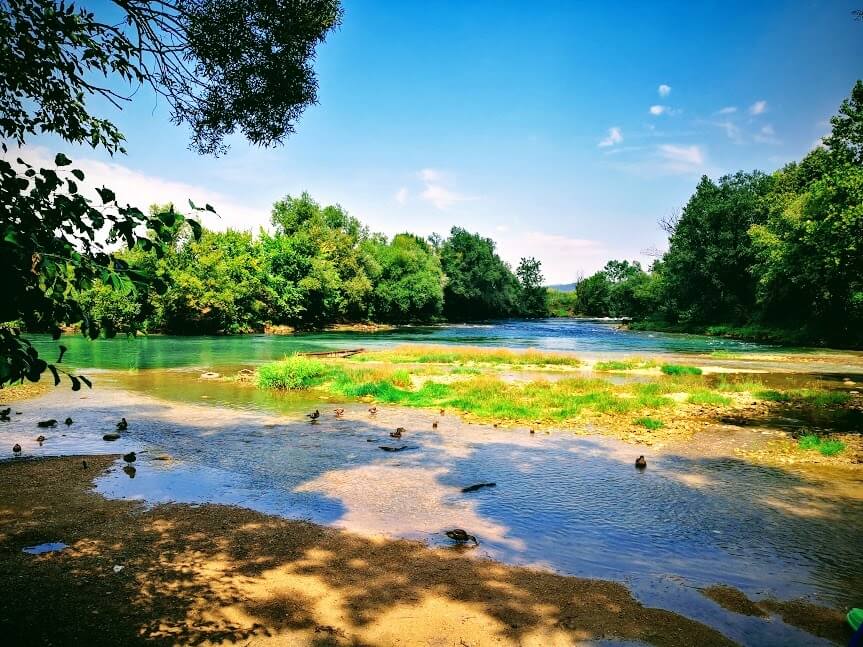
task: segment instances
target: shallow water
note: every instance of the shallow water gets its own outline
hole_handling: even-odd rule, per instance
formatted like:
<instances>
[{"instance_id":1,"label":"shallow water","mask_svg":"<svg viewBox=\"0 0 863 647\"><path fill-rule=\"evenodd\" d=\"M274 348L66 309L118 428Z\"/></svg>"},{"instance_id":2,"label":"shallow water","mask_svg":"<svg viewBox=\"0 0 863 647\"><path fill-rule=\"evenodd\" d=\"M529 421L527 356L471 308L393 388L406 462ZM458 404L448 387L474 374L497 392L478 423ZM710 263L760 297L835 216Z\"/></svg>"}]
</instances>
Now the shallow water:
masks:
<instances>
[{"instance_id":1,"label":"shallow water","mask_svg":"<svg viewBox=\"0 0 863 647\"><path fill-rule=\"evenodd\" d=\"M60 552L69 546L61 542L50 542L23 548L21 552L34 555L39 555L52 552Z\"/></svg>"},{"instance_id":2,"label":"shallow water","mask_svg":"<svg viewBox=\"0 0 863 647\"><path fill-rule=\"evenodd\" d=\"M464 424L454 416L385 407L373 418L362 405L352 404L343 420L331 415L332 404L284 399L275 410L254 401L256 390L248 389L250 401L226 408L230 398L224 384L186 379L208 397L195 404L137 394L107 385L83 395L60 389L36 401L0 429L1 442L21 441L26 455L139 452L133 479L118 464L95 482L101 494L146 502L227 503L292 518L303 518L357 532L418 539L434 545L451 546L443 531L459 526L478 536L481 546L466 553L547 568L563 573L623 581L646 604L669 608L717 627L729 636L747 644L817 644L812 638L777 621L748 618L724 611L697 591L697 587L720 583L738 587L752 596L807 597L818 603L839 607L860 602L853 597L863 588L863 561L858 542L863 533L863 484L843 472L785 470L751 465L711 437L661 450L624 444L606 437L507 430ZM70 428L51 430L43 446L34 441L36 419L69 415L76 421ZM119 415L129 418L130 430L116 443L103 443L100 435L112 429ZM763 442L759 431L739 430L736 444ZM498 487L465 494L460 491L465 485L494 480ZM311 425L302 415L313 406L322 409L322 421ZM632 466L635 456L644 453L649 467L641 473ZM379 446L415 446L415 450L386 454ZM387 436L398 425L409 430L400 441ZM130 377L105 375L106 382L121 385ZM133 377L137 382L150 373L144 370Z\"/></svg>"},{"instance_id":3,"label":"shallow water","mask_svg":"<svg viewBox=\"0 0 863 647\"><path fill-rule=\"evenodd\" d=\"M763 345L704 336L622 331L616 323L600 320L556 318L530 321L516 320L480 325L462 325L407 327L381 332L332 332L283 336L247 335L223 337L185 337L154 335L148 337L101 339L91 342L78 335L63 336L62 343L70 349L64 361L81 368L130 369L188 367L215 367L252 365L280 358L293 352L356 347L377 347L405 343L446 343L517 348L534 348L551 351L573 351L588 355L601 353L634 354L702 353L720 350L743 354L771 349ZM48 357L53 357L58 343L43 335L34 337L36 347Z\"/></svg>"}]
</instances>

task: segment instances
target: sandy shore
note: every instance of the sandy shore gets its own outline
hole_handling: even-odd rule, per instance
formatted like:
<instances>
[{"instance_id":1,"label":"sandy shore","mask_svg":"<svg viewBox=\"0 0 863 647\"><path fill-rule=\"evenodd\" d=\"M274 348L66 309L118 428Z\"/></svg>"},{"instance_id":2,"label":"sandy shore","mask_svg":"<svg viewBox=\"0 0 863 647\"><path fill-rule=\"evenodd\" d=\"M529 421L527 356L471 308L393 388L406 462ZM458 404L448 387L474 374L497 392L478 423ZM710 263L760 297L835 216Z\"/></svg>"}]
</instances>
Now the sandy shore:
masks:
<instances>
[{"instance_id":1,"label":"sandy shore","mask_svg":"<svg viewBox=\"0 0 863 647\"><path fill-rule=\"evenodd\" d=\"M467 558L455 550L427 549L419 543L370 539L298 521L290 521L228 506L163 505L148 509L132 502L108 500L90 491L91 479L112 464L112 457L88 457L85 469L81 457L0 462L0 590L0 630L9 644L129 645L137 643L279 645L569 645L596 639L627 639L658 645L733 645L713 629L668 611L643 607L618 583L567 577ZM22 547L58 540L70 546L63 551L36 556L22 553Z\"/></svg>"}]
</instances>

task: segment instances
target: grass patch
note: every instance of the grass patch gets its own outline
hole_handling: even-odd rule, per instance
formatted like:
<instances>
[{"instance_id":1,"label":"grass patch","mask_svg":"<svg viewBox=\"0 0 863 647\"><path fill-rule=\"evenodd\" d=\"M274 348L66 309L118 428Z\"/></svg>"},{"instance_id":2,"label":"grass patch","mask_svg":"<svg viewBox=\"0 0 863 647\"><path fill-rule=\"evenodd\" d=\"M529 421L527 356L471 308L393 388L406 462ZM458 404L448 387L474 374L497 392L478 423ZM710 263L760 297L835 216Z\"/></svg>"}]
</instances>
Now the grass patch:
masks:
<instances>
[{"instance_id":1,"label":"grass patch","mask_svg":"<svg viewBox=\"0 0 863 647\"><path fill-rule=\"evenodd\" d=\"M798 404L808 406L820 407L843 406L850 400L850 395L844 392L819 389L804 388L785 391L780 391L771 389L755 391L756 397L769 401Z\"/></svg>"},{"instance_id":2,"label":"grass patch","mask_svg":"<svg viewBox=\"0 0 863 647\"><path fill-rule=\"evenodd\" d=\"M657 430L663 427L664 425L662 421L655 418L647 417L641 417L634 420L634 424L645 428L651 430Z\"/></svg>"},{"instance_id":3,"label":"grass patch","mask_svg":"<svg viewBox=\"0 0 863 647\"><path fill-rule=\"evenodd\" d=\"M731 360L740 359L743 357L738 353L734 353L727 350L718 349L716 350L712 350L709 354L710 357L716 359L724 359Z\"/></svg>"},{"instance_id":4,"label":"grass patch","mask_svg":"<svg viewBox=\"0 0 863 647\"><path fill-rule=\"evenodd\" d=\"M809 434L803 436L798 439L798 448L805 451L811 451L816 450L824 456L833 456L842 452L846 447L845 443L837 440L825 439L813 434Z\"/></svg>"},{"instance_id":5,"label":"grass patch","mask_svg":"<svg viewBox=\"0 0 863 647\"><path fill-rule=\"evenodd\" d=\"M691 392L687 399L687 403L705 406L728 406L731 402L730 398L719 393L704 389Z\"/></svg>"},{"instance_id":6,"label":"grass patch","mask_svg":"<svg viewBox=\"0 0 863 647\"><path fill-rule=\"evenodd\" d=\"M405 345L393 349L367 352L351 358L351 360L360 362L379 361L394 363L486 364L503 364L515 366L562 366L577 367L582 364L581 360L570 355L549 353L535 350L519 351L495 348Z\"/></svg>"},{"instance_id":7,"label":"grass patch","mask_svg":"<svg viewBox=\"0 0 863 647\"><path fill-rule=\"evenodd\" d=\"M663 364L661 367L661 372L666 375L675 376L702 375L702 371L700 368L692 366L671 364Z\"/></svg>"},{"instance_id":8,"label":"grass patch","mask_svg":"<svg viewBox=\"0 0 863 647\"><path fill-rule=\"evenodd\" d=\"M652 360L646 360L639 358L629 358L622 360L613 360L594 363L593 370L601 372L616 371L624 371L651 368L657 364Z\"/></svg>"},{"instance_id":9,"label":"grass patch","mask_svg":"<svg viewBox=\"0 0 863 647\"><path fill-rule=\"evenodd\" d=\"M294 355L273 363L263 365L258 369L257 378L258 386L265 389L278 390L298 390L307 389L323 382L329 371L326 364L318 360L298 355Z\"/></svg>"},{"instance_id":10,"label":"grass patch","mask_svg":"<svg viewBox=\"0 0 863 647\"><path fill-rule=\"evenodd\" d=\"M753 393L761 392L764 388L763 382L747 378L729 378L725 376L721 376L717 381L715 385L715 389L723 392L744 393Z\"/></svg>"},{"instance_id":11,"label":"grass patch","mask_svg":"<svg viewBox=\"0 0 863 647\"><path fill-rule=\"evenodd\" d=\"M461 375L478 375L482 374L482 370L478 367L466 366L455 366L451 371L452 374Z\"/></svg>"}]
</instances>

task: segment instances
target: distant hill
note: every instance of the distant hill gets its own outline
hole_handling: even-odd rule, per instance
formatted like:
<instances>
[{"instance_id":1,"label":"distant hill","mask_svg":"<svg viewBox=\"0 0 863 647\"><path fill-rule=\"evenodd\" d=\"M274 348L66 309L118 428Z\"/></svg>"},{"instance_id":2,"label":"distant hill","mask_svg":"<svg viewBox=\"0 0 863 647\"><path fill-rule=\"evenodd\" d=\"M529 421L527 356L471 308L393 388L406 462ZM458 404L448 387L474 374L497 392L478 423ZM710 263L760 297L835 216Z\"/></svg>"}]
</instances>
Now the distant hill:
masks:
<instances>
[{"instance_id":1,"label":"distant hill","mask_svg":"<svg viewBox=\"0 0 863 647\"><path fill-rule=\"evenodd\" d=\"M563 292L571 292L575 291L576 287L576 283L572 283L568 284L558 284L545 286L549 289L555 290Z\"/></svg>"}]
</instances>

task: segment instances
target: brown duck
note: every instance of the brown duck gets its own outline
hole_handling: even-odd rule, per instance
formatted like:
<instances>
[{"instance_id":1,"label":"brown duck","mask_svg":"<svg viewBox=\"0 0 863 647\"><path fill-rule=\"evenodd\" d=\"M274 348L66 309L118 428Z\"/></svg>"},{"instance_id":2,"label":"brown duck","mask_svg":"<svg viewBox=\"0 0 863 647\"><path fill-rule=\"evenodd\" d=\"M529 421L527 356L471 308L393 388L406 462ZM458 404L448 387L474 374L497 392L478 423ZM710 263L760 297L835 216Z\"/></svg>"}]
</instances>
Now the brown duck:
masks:
<instances>
[{"instance_id":1,"label":"brown duck","mask_svg":"<svg viewBox=\"0 0 863 647\"><path fill-rule=\"evenodd\" d=\"M459 528L445 531L445 535L449 538L459 543L465 543L469 541L473 541L475 545L478 545L478 541L476 537Z\"/></svg>"}]
</instances>

